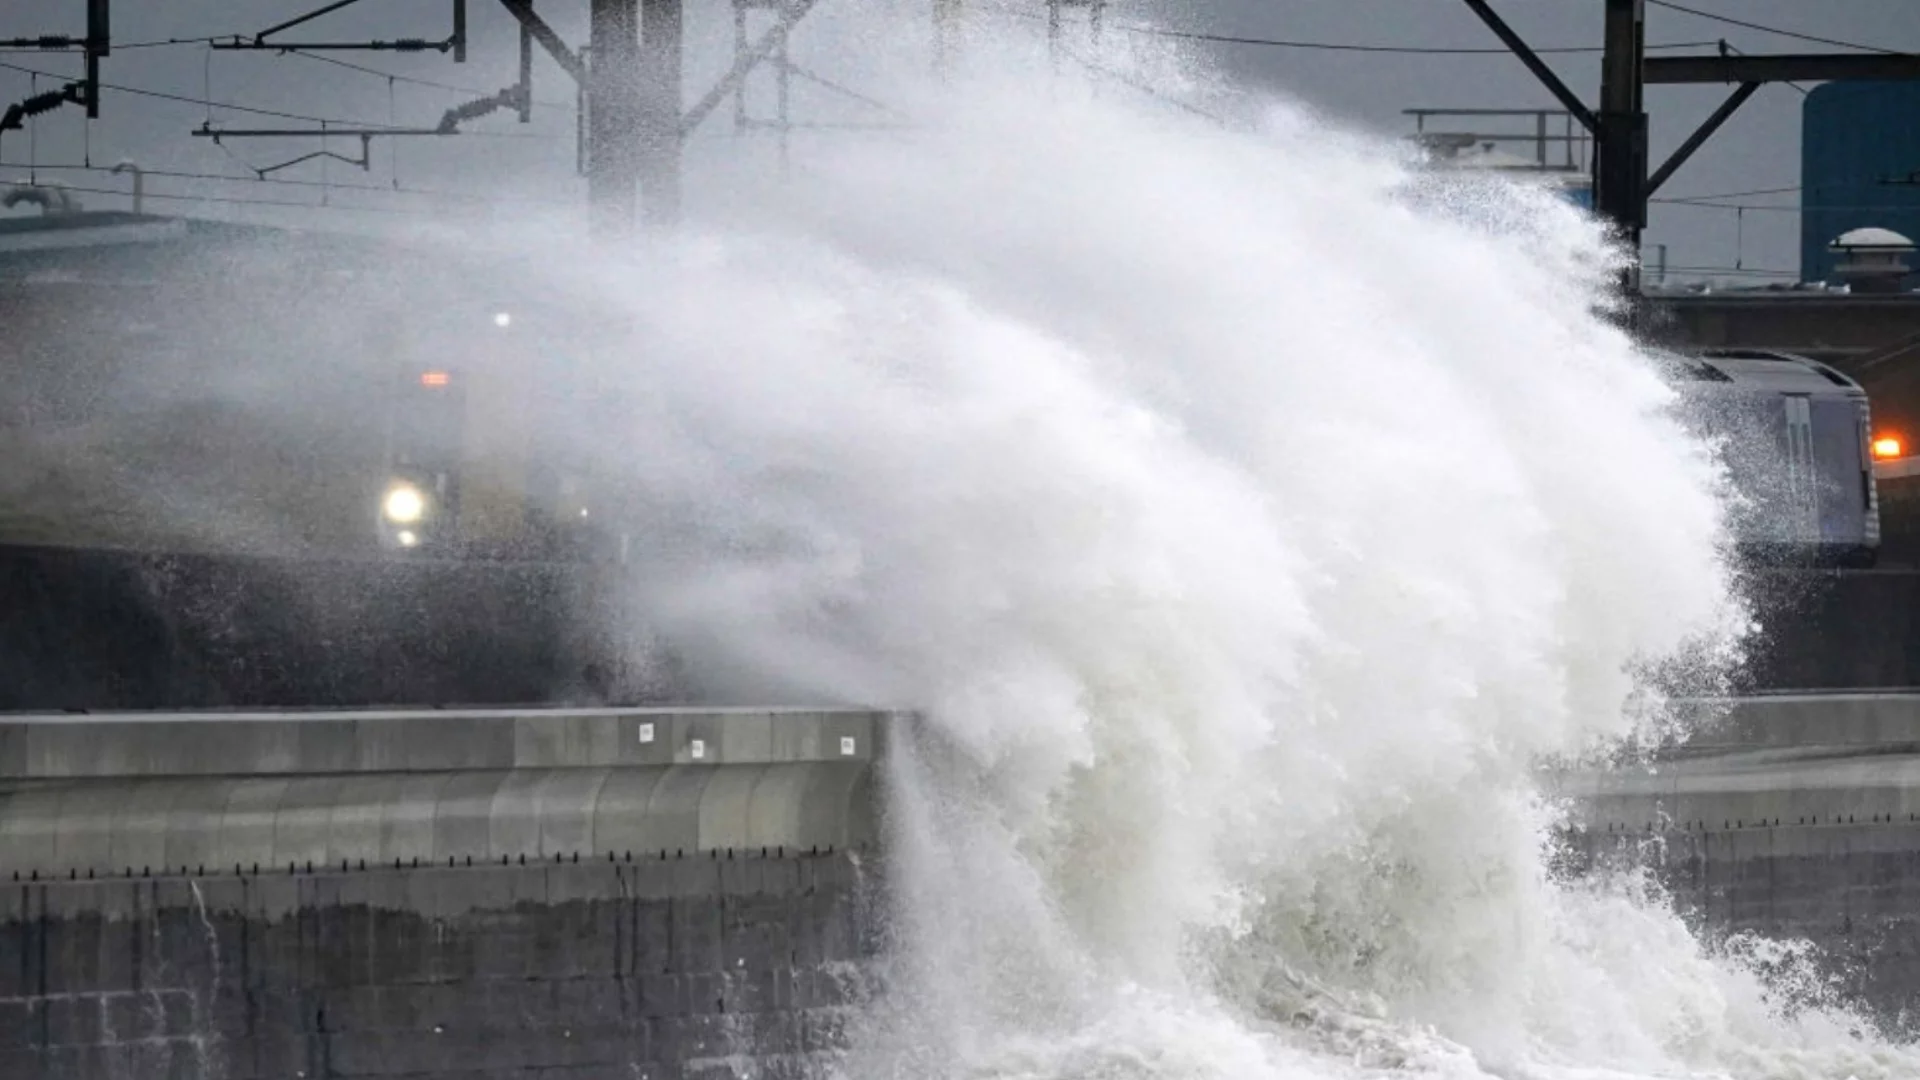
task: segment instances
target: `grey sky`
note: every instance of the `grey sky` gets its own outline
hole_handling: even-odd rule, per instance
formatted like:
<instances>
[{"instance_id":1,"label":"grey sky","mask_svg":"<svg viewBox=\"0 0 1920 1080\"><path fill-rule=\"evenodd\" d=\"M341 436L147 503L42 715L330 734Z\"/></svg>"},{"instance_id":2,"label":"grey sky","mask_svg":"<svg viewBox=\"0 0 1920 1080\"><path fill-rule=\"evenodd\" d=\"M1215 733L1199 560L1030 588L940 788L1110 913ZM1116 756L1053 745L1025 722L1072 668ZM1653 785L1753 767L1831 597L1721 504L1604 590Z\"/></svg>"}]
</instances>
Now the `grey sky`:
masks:
<instances>
[{"instance_id":1,"label":"grey sky","mask_svg":"<svg viewBox=\"0 0 1920 1080\"><path fill-rule=\"evenodd\" d=\"M270 201L406 209L410 214L500 211L500 203L319 188L317 183L493 193L539 186L557 200L573 198L571 90L545 61L538 123L524 127L499 119L472 125L481 138L376 141L372 171L318 161L273 175L299 184L224 183L154 177L148 191ZM1245 46L1218 46L1222 68L1247 85L1283 89L1356 123L1394 134L1411 130L1400 111L1410 107L1554 107L1553 99L1511 57L1383 55ZM120 85L313 116L429 124L461 93L386 80L311 58L221 52L183 46L120 51L106 63L105 78ZM228 143L224 148L188 135L208 114L202 106L112 93L102 120L86 126L77 110L63 110L0 139L1 178L21 176L23 162L108 165L130 156L149 169L232 176L310 151L314 143ZM1220 34L1314 42L1481 47L1498 44L1460 0L1219 0L1205 4L1165 0L1156 6L1163 25ZM1799 92L1789 86L1768 86L1661 193L1682 196L1791 187L1799 182ZM1674 266L1791 269L1797 263L1798 215L1759 207L1792 207L1796 194L1735 199L1756 208L1745 212L1666 205L1654 208L1648 243L1666 243ZM1920 12L1910 0L1687 0L1685 5L1771 26L1887 48L1920 50ZM249 31L319 5L317 0L171 0L117 5L115 39L127 42ZM510 19L489 0L473 0L475 54L464 68L436 55L327 54L363 66L490 92L512 80ZM444 37L449 19L445 0L371 0L312 25L315 36ZM1497 0L1496 5L1528 39L1542 46L1591 46L1600 40L1601 0ZM1725 41L1745 52L1820 51L1821 47L1655 7L1649 11L1649 44ZM1722 88L1655 88L1649 89L1655 159L1663 157L1721 100ZM705 85L724 67L730 34L728 6L717 0L689 0L690 85ZM258 220L322 221L343 227L390 221L397 215L334 209L323 213L278 206L156 201L152 209ZM0 38L80 30L84 0L0 0ZM729 137L723 116L690 153L773 160L764 139L745 146ZM864 106L816 87L797 90L796 113L858 118ZM1550 61L1589 100L1597 91L1598 59L1590 55L1560 55ZM585 0L546 0L541 4L572 41L583 37ZM829 77L842 70L832 52L801 34L794 57ZM45 173L74 187L126 191L126 178L71 170ZM76 70L70 57L0 53L0 61L58 73ZM0 104L27 96L31 77L0 68ZM216 113L229 126L299 122ZM127 205L119 196L82 193L90 206ZM1043 0L994 0L998 4L1044 9ZM351 156L359 145L334 139L330 149Z\"/></svg>"}]
</instances>

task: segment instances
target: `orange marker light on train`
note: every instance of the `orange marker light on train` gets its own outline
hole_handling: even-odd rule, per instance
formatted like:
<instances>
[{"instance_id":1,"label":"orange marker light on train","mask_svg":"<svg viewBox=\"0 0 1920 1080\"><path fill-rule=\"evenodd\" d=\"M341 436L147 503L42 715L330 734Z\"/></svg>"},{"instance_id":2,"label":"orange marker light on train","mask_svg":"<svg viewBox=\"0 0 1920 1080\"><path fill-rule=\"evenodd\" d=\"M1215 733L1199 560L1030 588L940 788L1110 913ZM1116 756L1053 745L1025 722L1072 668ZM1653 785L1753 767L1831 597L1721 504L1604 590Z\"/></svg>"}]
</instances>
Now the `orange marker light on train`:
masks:
<instances>
[{"instance_id":1,"label":"orange marker light on train","mask_svg":"<svg viewBox=\"0 0 1920 1080\"><path fill-rule=\"evenodd\" d=\"M1904 451L1902 440L1896 436L1887 435L1877 437L1872 441L1872 456L1877 459L1891 459L1901 457Z\"/></svg>"},{"instance_id":2,"label":"orange marker light on train","mask_svg":"<svg viewBox=\"0 0 1920 1080\"><path fill-rule=\"evenodd\" d=\"M420 382L422 386L430 388L441 388L450 385L450 377L448 373L443 371L427 371L420 376Z\"/></svg>"}]
</instances>

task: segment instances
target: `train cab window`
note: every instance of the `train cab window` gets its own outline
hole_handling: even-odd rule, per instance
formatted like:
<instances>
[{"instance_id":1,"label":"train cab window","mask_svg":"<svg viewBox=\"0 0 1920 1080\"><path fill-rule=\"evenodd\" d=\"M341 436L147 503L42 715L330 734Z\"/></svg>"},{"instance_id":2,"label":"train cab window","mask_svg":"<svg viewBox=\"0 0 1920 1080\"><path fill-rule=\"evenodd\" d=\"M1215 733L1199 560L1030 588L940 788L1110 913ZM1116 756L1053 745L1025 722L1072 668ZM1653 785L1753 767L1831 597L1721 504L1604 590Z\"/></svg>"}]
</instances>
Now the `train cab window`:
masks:
<instances>
[{"instance_id":1,"label":"train cab window","mask_svg":"<svg viewBox=\"0 0 1920 1080\"><path fill-rule=\"evenodd\" d=\"M443 368L410 373L401 380L390 415L390 449L394 464L435 472L452 470L460 459L465 437L465 385L454 373Z\"/></svg>"}]
</instances>

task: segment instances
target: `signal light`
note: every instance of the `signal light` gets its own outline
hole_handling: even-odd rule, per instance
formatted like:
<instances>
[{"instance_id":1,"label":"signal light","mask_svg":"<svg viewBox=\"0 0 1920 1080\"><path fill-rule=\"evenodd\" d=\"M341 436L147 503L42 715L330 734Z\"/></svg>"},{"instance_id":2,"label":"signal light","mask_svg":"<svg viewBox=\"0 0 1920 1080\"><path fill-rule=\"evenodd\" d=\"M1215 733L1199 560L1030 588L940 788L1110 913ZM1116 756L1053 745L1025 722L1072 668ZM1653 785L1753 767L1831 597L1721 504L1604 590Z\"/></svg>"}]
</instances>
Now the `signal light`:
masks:
<instances>
[{"instance_id":1,"label":"signal light","mask_svg":"<svg viewBox=\"0 0 1920 1080\"><path fill-rule=\"evenodd\" d=\"M1904 450L1903 442L1898 436L1884 435L1875 438L1871 444L1872 456L1876 459L1884 460L1898 458L1903 456Z\"/></svg>"},{"instance_id":2,"label":"signal light","mask_svg":"<svg viewBox=\"0 0 1920 1080\"><path fill-rule=\"evenodd\" d=\"M429 371L421 374L420 383L423 387L432 388L444 388L450 384L450 375L444 371Z\"/></svg>"}]
</instances>

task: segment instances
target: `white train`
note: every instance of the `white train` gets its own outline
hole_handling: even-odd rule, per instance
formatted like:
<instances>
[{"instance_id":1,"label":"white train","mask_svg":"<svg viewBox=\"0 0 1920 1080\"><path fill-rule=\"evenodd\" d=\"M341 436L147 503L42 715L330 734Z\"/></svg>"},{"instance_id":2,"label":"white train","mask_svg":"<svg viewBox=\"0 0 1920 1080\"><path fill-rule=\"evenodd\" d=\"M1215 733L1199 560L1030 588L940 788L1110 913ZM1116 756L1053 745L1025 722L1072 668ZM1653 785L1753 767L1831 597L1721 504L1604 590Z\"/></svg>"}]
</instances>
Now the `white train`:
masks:
<instances>
[{"instance_id":1,"label":"white train","mask_svg":"<svg viewBox=\"0 0 1920 1080\"><path fill-rule=\"evenodd\" d=\"M1758 563L1861 567L1874 565L1880 546L1880 513L1874 474L1871 416L1866 392L1846 375L1819 361L1787 353L1748 349L1705 349L1670 357L1689 427L1719 442L1738 496L1733 514L1734 537L1742 554Z\"/></svg>"}]
</instances>

